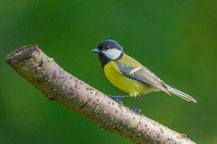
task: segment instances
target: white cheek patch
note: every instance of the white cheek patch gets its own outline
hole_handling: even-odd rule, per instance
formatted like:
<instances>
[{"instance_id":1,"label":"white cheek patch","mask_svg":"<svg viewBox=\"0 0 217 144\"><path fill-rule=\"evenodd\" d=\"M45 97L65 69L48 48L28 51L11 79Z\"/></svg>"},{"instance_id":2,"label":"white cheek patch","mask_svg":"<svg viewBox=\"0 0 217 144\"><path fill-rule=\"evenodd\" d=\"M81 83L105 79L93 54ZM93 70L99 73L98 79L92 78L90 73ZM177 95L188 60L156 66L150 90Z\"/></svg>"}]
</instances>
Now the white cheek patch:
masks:
<instances>
[{"instance_id":1,"label":"white cheek patch","mask_svg":"<svg viewBox=\"0 0 217 144\"><path fill-rule=\"evenodd\" d=\"M109 49L105 51L102 51L106 56L107 57L112 60L115 60L119 58L122 52L120 50L113 48L114 49Z\"/></svg>"}]
</instances>

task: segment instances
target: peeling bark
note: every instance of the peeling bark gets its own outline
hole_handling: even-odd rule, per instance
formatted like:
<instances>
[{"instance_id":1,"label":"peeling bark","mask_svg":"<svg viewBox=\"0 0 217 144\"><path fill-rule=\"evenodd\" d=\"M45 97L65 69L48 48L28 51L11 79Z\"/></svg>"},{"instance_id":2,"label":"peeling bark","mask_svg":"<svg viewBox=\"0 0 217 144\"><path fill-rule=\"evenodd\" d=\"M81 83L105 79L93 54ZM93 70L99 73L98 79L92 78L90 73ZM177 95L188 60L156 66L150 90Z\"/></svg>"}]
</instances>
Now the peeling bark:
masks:
<instances>
[{"instance_id":1,"label":"peeling bark","mask_svg":"<svg viewBox=\"0 0 217 144\"><path fill-rule=\"evenodd\" d=\"M78 79L74 76L65 71L56 63L45 54L38 46L34 45L28 45L17 49L9 54L6 59L6 61L11 67L32 84L44 94L44 96L51 100L55 100L61 104L80 114L86 118L97 124L101 129L107 129L120 135L136 143L150 143L169 144L167 143L176 144L194 144L196 143L187 138L185 134L181 134L170 129L164 126L159 123L144 116L137 115L128 108L118 103L112 99L96 89Z\"/></svg>"}]
</instances>

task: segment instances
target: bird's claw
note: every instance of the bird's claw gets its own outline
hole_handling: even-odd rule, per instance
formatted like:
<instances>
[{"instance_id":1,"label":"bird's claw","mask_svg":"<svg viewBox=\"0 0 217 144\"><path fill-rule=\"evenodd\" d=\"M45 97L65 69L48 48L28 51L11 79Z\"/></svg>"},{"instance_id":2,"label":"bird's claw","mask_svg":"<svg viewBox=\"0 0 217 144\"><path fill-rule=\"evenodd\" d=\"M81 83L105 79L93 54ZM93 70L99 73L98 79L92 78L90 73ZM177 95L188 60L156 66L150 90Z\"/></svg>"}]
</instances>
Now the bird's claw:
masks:
<instances>
[{"instance_id":1,"label":"bird's claw","mask_svg":"<svg viewBox=\"0 0 217 144\"><path fill-rule=\"evenodd\" d=\"M117 98L115 97L117 96L113 96L109 95L108 96L120 104L123 105L123 102Z\"/></svg>"},{"instance_id":2,"label":"bird's claw","mask_svg":"<svg viewBox=\"0 0 217 144\"><path fill-rule=\"evenodd\" d=\"M111 98L120 104L123 105L123 102L120 100L116 98Z\"/></svg>"},{"instance_id":3,"label":"bird's claw","mask_svg":"<svg viewBox=\"0 0 217 144\"><path fill-rule=\"evenodd\" d=\"M141 109L132 109L133 112L141 116L142 115L141 112L142 112Z\"/></svg>"}]
</instances>

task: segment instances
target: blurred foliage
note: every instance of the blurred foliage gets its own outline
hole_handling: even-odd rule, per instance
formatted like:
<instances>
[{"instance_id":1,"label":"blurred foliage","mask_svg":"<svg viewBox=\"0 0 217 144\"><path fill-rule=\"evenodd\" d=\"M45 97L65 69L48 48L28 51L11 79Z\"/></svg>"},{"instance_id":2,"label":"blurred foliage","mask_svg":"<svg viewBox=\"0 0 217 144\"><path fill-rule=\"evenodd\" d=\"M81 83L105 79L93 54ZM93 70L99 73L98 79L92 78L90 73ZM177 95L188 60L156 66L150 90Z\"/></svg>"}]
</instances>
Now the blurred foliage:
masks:
<instances>
[{"instance_id":1,"label":"blurred foliage","mask_svg":"<svg viewBox=\"0 0 217 144\"><path fill-rule=\"evenodd\" d=\"M217 91L216 93L217 80L217 1L213 0L201 1L203 0L188 0L176 1L172 0L156 1L146 0L142 1L122 0L115 0L105 1L97 0L93 1L81 0L6 0L0 0L0 76L0 143L5 143L10 144L15 143L48 144L46 143L59 144L83 143L106 144L117 143L126 144L131 142L115 134L108 131L101 132L98 126L54 101L49 101L35 88L22 78L3 61L6 55L17 47L28 44L37 44L51 57L66 70L81 79L105 93L115 95L122 94L119 90L115 88L104 78L101 67L96 55L89 52L100 42L105 39L113 39L120 43L125 49L125 52L138 60L154 72L165 81L169 84L193 96L199 102L196 104L188 102L174 96L170 97L162 92L149 94L143 97L142 101L139 106L145 115L177 131L184 133L193 140L199 143L213 144L217 142L217 137L216 133L217 125L217 116L216 112L217 108ZM128 98L123 101L130 106L134 105L136 99Z\"/></svg>"}]
</instances>

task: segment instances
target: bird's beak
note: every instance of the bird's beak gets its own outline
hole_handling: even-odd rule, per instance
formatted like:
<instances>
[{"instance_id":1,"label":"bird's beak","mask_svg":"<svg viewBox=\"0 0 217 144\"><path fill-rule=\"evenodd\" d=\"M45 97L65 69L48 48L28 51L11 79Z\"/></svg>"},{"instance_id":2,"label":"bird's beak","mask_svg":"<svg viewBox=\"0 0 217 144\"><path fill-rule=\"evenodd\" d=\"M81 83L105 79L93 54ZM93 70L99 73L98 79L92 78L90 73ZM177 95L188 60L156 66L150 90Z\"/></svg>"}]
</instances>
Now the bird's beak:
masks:
<instances>
[{"instance_id":1,"label":"bird's beak","mask_svg":"<svg viewBox=\"0 0 217 144\"><path fill-rule=\"evenodd\" d=\"M98 53L100 53L100 50L98 48L94 48L96 49L91 50L91 52Z\"/></svg>"}]
</instances>

